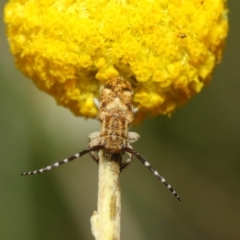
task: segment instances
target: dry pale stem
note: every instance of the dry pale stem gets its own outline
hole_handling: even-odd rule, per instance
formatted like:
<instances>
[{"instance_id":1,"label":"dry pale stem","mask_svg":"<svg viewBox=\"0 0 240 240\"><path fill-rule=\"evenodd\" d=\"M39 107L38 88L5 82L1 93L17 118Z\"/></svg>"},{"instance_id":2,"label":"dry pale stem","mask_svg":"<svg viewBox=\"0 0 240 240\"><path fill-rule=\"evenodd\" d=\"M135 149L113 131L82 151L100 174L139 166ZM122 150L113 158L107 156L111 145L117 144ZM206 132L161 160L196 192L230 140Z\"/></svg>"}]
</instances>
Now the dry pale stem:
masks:
<instances>
[{"instance_id":1,"label":"dry pale stem","mask_svg":"<svg viewBox=\"0 0 240 240\"><path fill-rule=\"evenodd\" d=\"M119 164L116 160L111 159L111 154L104 154L104 151L101 150L99 153L99 172L98 195L98 210L94 212L91 218L91 222L92 232L96 240L120 240L120 217L121 207L119 175L120 175Z\"/></svg>"}]
</instances>

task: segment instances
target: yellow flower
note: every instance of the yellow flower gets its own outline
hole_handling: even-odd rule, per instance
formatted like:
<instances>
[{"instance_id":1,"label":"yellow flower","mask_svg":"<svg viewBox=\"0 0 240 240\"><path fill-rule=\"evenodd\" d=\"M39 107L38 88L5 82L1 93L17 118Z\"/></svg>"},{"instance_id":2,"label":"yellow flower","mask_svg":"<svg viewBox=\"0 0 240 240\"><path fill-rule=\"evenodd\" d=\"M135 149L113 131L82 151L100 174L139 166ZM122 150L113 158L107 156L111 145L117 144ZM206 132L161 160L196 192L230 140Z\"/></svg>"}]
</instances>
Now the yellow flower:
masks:
<instances>
[{"instance_id":1,"label":"yellow flower","mask_svg":"<svg viewBox=\"0 0 240 240\"><path fill-rule=\"evenodd\" d=\"M201 90L204 85L209 81L214 66L221 58L223 48L228 29L227 11L224 0L67 0L10 0L5 9L5 21L7 25L7 33L11 50L15 58L16 65L25 75L33 80L38 88L54 96L58 104L69 108L77 115L88 117L95 117L97 112L92 99L98 97L100 85L110 78L121 75L132 82L134 92L133 103L139 110L136 116L136 121L139 121L150 115L165 114L171 114L177 106L181 105Z\"/></svg>"}]
</instances>

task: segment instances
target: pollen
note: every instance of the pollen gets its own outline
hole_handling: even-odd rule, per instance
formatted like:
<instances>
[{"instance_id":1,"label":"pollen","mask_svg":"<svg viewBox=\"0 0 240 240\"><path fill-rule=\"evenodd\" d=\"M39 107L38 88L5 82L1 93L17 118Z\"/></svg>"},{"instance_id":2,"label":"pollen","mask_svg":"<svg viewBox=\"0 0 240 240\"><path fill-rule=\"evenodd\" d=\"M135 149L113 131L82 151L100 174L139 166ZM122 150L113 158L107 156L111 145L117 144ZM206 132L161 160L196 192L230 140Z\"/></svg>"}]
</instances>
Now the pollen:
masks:
<instances>
[{"instance_id":1,"label":"pollen","mask_svg":"<svg viewBox=\"0 0 240 240\"><path fill-rule=\"evenodd\" d=\"M210 80L214 67L221 59L228 28L227 9L225 0L120 0L23 0L10 0L6 5L4 11L4 20L7 26L7 34L11 51L14 57L17 68L26 76L31 79L39 89L53 96L58 104L68 108L77 116L96 117L97 109L94 103L94 98L99 98L99 88L112 78L123 77L131 83L133 90L133 104L138 110L135 117L135 122L139 122L147 117L162 114L170 115L176 108L186 102L203 88Z\"/></svg>"}]
</instances>

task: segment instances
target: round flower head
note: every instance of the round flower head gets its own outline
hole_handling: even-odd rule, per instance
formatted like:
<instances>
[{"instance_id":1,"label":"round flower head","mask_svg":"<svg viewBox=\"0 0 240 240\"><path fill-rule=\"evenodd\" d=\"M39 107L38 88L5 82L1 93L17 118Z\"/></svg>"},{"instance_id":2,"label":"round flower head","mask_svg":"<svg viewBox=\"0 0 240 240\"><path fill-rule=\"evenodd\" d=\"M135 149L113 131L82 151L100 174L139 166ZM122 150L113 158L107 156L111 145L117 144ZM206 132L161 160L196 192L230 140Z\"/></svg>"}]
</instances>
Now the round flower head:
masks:
<instances>
[{"instance_id":1,"label":"round flower head","mask_svg":"<svg viewBox=\"0 0 240 240\"><path fill-rule=\"evenodd\" d=\"M25 75L33 80L38 88L54 96L58 104L68 107L76 115L88 117L96 117L97 111L93 99L98 98L100 86L110 78L121 76L130 81L134 92L133 98L134 106L139 109L134 120L139 121L150 115L165 114L171 114L176 107L183 104L195 94L199 92L209 80L214 66L220 59L228 29L227 12L224 0L92 0L10 0L5 9L5 21L7 25L7 33L11 49L17 66Z\"/></svg>"}]
</instances>

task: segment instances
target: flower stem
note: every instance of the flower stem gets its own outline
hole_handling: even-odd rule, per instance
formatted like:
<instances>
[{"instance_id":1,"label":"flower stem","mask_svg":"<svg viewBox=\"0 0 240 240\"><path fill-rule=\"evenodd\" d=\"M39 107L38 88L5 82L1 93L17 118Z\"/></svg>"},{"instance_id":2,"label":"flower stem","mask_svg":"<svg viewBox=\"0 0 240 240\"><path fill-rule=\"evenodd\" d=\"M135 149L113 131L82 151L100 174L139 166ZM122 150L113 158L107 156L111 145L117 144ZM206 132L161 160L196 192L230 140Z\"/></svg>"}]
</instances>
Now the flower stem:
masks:
<instances>
[{"instance_id":1,"label":"flower stem","mask_svg":"<svg viewBox=\"0 0 240 240\"><path fill-rule=\"evenodd\" d=\"M119 164L121 160L121 155L117 154L118 155L106 154L102 149L99 153L99 171L98 194L98 210L93 213L91 220L92 233L96 240L120 240L120 227L121 199L119 178L120 172Z\"/></svg>"}]
</instances>

